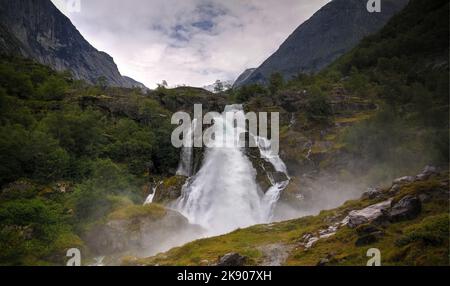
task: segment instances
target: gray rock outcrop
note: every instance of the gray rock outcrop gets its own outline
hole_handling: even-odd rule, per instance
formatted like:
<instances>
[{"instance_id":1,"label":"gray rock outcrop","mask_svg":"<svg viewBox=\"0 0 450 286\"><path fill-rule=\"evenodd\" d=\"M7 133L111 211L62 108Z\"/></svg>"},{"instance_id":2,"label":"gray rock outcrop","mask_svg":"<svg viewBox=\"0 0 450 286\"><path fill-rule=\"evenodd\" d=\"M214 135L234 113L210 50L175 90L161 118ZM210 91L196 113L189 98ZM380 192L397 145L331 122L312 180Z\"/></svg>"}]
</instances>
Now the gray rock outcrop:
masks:
<instances>
[{"instance_id":1,"label":"gray rock outcrop","mask_svg":"<svg viewBox=\"0 0 450 286\"><path fill-rule=\"evenodd\" d=\"M101 78L106 79L106 85L131 88L144 86L142 84L121 75L112 57L106 53L97 50L88 43L67 17L60 12L50 0L1 0L0 5L0 54L18 55L33 59L42 64L47 65L58 71L70 70L75 79L81 79L91 84L97 83Z\"/></svg>"}]
</instances>

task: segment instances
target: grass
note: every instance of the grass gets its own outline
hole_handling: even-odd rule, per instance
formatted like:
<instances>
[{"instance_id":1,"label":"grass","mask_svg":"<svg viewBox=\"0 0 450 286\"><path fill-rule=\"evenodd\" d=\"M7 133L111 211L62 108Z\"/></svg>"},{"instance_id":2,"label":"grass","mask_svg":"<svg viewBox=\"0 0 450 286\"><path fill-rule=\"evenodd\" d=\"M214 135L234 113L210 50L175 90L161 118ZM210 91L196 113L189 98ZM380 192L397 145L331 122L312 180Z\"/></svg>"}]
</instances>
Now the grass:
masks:
<instances>
[{"instance_id":1,"label":"grass","mask_svg":"<svg viewBox=\"0 0 450 286\"><path fill-rule=\"evenodd\" d=\"M155 219L162 218L166 213L165 208L159 205L155 204L149 204L144 206L138 205L130 205L119 209L111 213L108 217L111 220L125 220L144 217L148 217L150 219Z\"/></svg>"},{"instance_id":2,"label":"grass","mask_svg":"<svg viewBox=\"0 0 450 286\"><path fill-rule=\"evenodd\" d=\"M429 195L429 199L423 203L421 215L412 220L389 224L382 227L384 234L379 240L373 243L359 247L355 245L358 235L357 230L346 227L341 227L334 236L320 240L310 249L305 251L300 243L304 234L309 233L315 233L344 218L351 210L360 209L387 199L389 189L384 189L384 197L376 199L363 199L348 201L342 206L333 210L323 211L318 216L310 216L289 221L263 225L259 225L244 229L240 229L226 235L198 240L153 257L142 259L136 259L126 263L138 265L210 265L215 263L219 256L232 252L237 252L248 257L248 265L260 265L265 258L261 247L273 244L282 244L288 246L293 246L285 265L315 265L323 258L329 258L329 265L366 265L368 258L366 254L369 248L379 248L382 256L382 265L449 265L449 201L444 184L449 174L445 174L422 182L416 182L402 186L398 196L425 193Z\"/></svg>"}]
</instances>

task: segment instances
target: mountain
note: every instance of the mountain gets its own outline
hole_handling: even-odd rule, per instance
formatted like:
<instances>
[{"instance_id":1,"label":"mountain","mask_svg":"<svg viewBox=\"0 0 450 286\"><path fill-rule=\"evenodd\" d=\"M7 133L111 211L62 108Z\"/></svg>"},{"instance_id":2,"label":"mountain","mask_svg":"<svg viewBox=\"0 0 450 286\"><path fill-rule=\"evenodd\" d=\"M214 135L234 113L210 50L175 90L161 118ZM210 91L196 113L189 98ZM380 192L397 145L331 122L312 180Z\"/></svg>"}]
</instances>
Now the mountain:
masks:
<instances>
[{"instance_id":1,"label":"mountain","mask_svg":"<svg viewBox=\"0 0 450 286\"><path fill-rule=\"evenodd\" d=\"M47 65L59 71L70 70L76 79L81 79L93 84L101 77L106 78L108 85L122 87L142 86L143 85L121 75L112 57L106 53L97 50L86 41L70 20L57 9L50 0L1 0L0 5L0 53L5 54L17 53L28 58L32 58L42 64Z\"/></svg>"},{"instance_id":2,"label":"mountain","mask_svg":"<svg viewBox=\"0 0 450 286\"><path fill-rule=\"evenodd\" d=\"M257 68L248 68L250 69L246 69L235 81L233 85L236 86L241 86L245 84L245 83L250 77L256 69Z\"/></svg>"},{"instance_id":3,"label":"mountain","mask_svg":"<svg viewBox=\"0 0 450 286\"><path fill-rule=\"evenodd\" d=\"M121 76L127 81L128 87L134 88L138 88L144 91L148 90L148 88L142 83L135 80L134 79L127 76Z\"/></svg>"},{"instance_id":4,"label":"mountain","mask_svg":"<svg viewBox=\"0 0 450 286\"><path fill-rule=\"evenodd\" d=\"M247 84L256 83L265 84L272 73L279 72L288 80L299 73L311 73L318 72L336 59L350 50L363 38L377 31L385 25L389 19L407 4L409 0L392 0L382 1L382 9L380 13L369 13L366 8L367 0L333 0L318 11L308 20L299 26L288 38L273 55L268 58L261 66L254 70L246 70L236 81L233 87L239 87Z\"/></svg>"},{"instance_id":5,"label":"mountain","mask_svg":"<svg viewBox=\"0 0 450 286\"><path fill-rule=\"evenodd\" d=\"M215 83L203 86L202 88L208 91L213 93L217 93L217 92L216 88L219 83L222 87L222 89L223 91L231 89L233 85L233 82L231 81L219 81L221 80L215 82Z\"/></svg>"}]
</instances>

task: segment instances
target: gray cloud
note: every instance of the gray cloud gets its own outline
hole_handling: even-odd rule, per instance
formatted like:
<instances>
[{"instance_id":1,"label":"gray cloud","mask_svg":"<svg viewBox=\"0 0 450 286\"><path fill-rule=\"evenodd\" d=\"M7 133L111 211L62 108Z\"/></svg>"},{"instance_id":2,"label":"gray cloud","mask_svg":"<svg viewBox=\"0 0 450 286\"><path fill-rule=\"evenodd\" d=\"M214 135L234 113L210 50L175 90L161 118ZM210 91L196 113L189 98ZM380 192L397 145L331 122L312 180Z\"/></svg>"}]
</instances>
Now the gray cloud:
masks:
<instances>
[{"instance_id":1,"label":"gray cloud","mask_svg":"<svg viewBox=\"0 0 450 286\"><path fill-rule=\"evenodd\" d=\"M122 74L133 77L151 87L166 79L171 86L185 84L195 86L201 86L212 83L217 79L226 80L234 80L244 69L260 65L269 55L273 53L294 29L330 0L229 0L225 1L213 0L97 0L81 0L81 12L65 12L85 38L98 49L106 52L113 56ZM65 0L51 0L59 5Z\"/></svg>"}]
</instances>

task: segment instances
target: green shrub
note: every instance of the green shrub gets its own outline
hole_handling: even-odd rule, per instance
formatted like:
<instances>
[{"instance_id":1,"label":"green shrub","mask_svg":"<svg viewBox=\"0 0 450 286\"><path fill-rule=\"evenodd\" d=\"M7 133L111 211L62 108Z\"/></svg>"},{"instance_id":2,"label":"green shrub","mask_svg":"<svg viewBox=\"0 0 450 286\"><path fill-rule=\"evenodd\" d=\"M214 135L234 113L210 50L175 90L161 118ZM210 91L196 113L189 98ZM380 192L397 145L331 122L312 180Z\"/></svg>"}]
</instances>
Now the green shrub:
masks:
<instances>
[{"instance_id":1,"label":"green shrub","mask_svg":"<svg viewBox=\"0 0 450 286\"><path fill-rule=\"evenodd\" d=\"M37 88L37 92L36 92L39 98L46 100L59 100L63 99L64 96L68 89L68 85L67 83L63 78L55 76L51 76L43 83Z\"/></svg>"},{"instance_id":2,"label":"green shrub","mask_svg":"<svg viewBox=\"0 0 450 286\"><path fill-rule=\"evenodd\" d=\"M62 234L71 232L68 226L68 218L61 206L56 204L36 199L30 200L19 200L8 202L0 203L0 250L0 264L7 265L31 264L35 261L44 260L53 254L53 245Z\"/></svg>"},{"instance_id":3,"label":"green shrub","mask_svg":"<svg viewBox=\"0 0 450 286\"><path fill-rule=\"evenodd\" d=\"M313 94L307 98L307 102L306 111L306 115L308 119L314 122L323 123L328 123L331 119L333 113L331 105L328 99L324 94L317 92L313 92Z\"/></svg>"},{"instance_id":4,"label":"green shrub","mask_svg":"<svg viewBox=\"0 0 450 286\"><path fill-rule=\"evenodd\" d=\"M402 237L396 241L396 246L404 246L411 243L418 242L428 245L436 246L441 245L449 240L449 218L450 218L448 214L444 214L442 215L424 218L423 221L418 224L413 225L405 229L404 233Z\"/></svg>"},{"instance_id":5,"label":"green shrub","mask_svg":"<svg viewBox=\"0 0 450 286\"><path fill-rule=\"evenodd\" d=\"M69 164L69 156L58 144L56 140L44 133L37 131L27 131L22 125L8 125L4 126L0 126L0 160L4 163L0 165L0 184L4 184L18 179L22 177L29 177L40 182L46 182L62 178L66 174Z\"/></svg>"}]
</instances>

